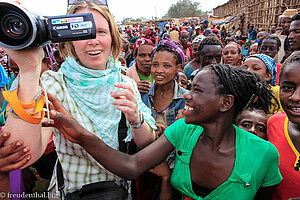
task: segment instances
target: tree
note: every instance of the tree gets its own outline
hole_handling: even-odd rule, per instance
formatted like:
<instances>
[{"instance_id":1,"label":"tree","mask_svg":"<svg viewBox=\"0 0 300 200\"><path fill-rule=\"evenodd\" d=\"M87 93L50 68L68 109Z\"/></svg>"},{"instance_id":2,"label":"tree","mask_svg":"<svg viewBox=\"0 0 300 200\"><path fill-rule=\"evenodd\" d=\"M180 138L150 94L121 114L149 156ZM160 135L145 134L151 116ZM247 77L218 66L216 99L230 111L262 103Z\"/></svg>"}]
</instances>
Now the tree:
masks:
<instances>
[{"instance_id":1,"label":"tree","mask_svg":"<svg viewBox=\"0 0 300 200\"><path fill-rule=\"evenodd\" d=\"M179 0L177 3L173 4L172 4L167 13L166 17L172 18L191 17L196 17L201 15L201 10L199 9L198 8L200 4L199 2L193 2L190 0Z\"/></svg>"}]
</instances>

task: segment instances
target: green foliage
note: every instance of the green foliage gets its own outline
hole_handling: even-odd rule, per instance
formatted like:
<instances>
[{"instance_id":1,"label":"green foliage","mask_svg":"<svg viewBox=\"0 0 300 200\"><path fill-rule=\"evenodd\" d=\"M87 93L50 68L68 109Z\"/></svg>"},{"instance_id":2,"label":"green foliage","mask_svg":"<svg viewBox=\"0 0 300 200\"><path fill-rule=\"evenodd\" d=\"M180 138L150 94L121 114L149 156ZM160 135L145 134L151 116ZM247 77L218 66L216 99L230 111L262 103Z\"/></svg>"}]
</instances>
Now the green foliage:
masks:
<instances>
[{"instance_id":1,"label":"green foliage","mask_svg":"<svg viewBox=\"0 0 300 200\"><path fill-rule=\"evenodd\" d=\"M199 9L198 8L200 4L200 2L193 2L190 0L179 0L177 3L173 4L172 4L167 13L166 17L172 18L191 17L197 17L201 15L201 10Z\"/></svg>"}]
</instances>

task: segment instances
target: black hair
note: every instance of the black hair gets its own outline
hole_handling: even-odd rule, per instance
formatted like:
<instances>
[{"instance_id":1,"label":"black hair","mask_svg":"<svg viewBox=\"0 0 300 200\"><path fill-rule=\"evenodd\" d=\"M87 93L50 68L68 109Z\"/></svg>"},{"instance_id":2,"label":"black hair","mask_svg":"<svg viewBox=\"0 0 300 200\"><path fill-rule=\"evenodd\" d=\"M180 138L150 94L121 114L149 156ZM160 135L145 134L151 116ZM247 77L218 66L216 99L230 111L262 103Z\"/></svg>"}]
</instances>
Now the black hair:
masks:
<instances>
[{"instance_id":1,"label":"black hair","mask_svg":"<svg viewBox=\"0 0 300 200\"><path fill-rule=\"evenodd\" d=\"M277 36L273 35L265 35L258 43L258 48L260 48L262 44L263 40L276 40L278 48L278 50L281 46L281 42L279 38Z\"/></svg>"},{"instance_id":2,"label":"black hair","mask_svg":"<svg viewBox=\"0 0 300 200\"><path fill-rule=\"evenodd\" d=\"M216 37L207 37L203 39L200 43L198 48L198 52L200 52L203 48L205 45L219 45L223 48L221 41Z\"/></svg>"},{"instance_id":3,"label":"black hair","mask_svg":"<svg viewBox=\"0 0 300 200\"><path fill-rule=\"evenodd\" d=\"M234 120L237 115L245 109L251 107L265 111L267 113L269 113L269 109L273 103L271 101L273 98L278 103L275 97L274 97L270 88L265 82L263 82L257 74L241 68L227 65L219 64L215 64L208 67L216 74L218 85L217 87L220 94L226 95L230 94L234 96Z\"/></svg>"},{"instance_id":4,"label":"black hair","mask_svg":"<svg viewBox=\"0 0 300 200\"><path fill-rule=\"evenodd\" d=\"M300 11L299 13L295 15L292 17L292 21L300 20Z\"/></svg>"},{"instance_id":5,"label":"black hair","mask_svg":"<svg viewBox=\"0 0 300 200\"><path fill-rule=\"evenodd\" d=\"M236 125L238 125L242 119L241 118L242 114L246 111L256 112L260 114L264 115L268 118L269 118L267 114L264 110L258 109L251 107L247 107L249 108L245 109L240 113L239 114L236 118Z\"/></svg>"},{"instance_id":6,"label":"black hair","mask_svg":"<svg viewBox=\"0 0 300 200\"><path fill-rule=\"evenodd\" d=\"M173 50L169 47L164 45L161 45L157 46L157 47L156 51L152 51L151 53L151 57L153 60L154 55L155 55L160 51L167 51L173 53L174 56L176 60L176 64L182 64L181 59L181 57Z\"/></svg>"},{"instance_id":7,"label":"black hair","mask_svg":"<svg viewBox=\"0 0 300 200\"><path fill-rule=\"evenodd\" d=\"M297 62L300 63L300 51L294 51L284 62L282 65L281 70L280 68L279 79L279 84L281 81L282 75L287 65L289 65L289 64Z\"/></svg>"}]
</instances>

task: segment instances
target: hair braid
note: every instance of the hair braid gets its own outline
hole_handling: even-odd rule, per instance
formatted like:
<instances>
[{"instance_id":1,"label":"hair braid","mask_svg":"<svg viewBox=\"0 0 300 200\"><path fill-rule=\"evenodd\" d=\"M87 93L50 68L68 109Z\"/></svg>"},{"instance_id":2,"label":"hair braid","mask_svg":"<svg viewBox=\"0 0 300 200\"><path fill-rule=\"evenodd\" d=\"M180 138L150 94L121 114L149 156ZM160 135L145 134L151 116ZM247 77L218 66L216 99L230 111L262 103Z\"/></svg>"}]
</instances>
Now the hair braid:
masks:
<instances>
[{"instance_id":1,"label":"hair braid","mask_svg":"<svg viewBox=\"0 0 300 200\"><path fill-rule=\"evenodd\" d=\"M269 111L269 109L272 104L271 100L274 98L275 99L268 85L261 80L257 74L243 69L238 67L229 66L229 65L216 64L209 66L212 71L214 71L217 77L218 86L218 92L225 95L230 94L234 96L234 118L244 109L249 106L254 108L264 110L267 114ZM259 97L255 98L252 97Z\"/></svg>"}]
</instances>

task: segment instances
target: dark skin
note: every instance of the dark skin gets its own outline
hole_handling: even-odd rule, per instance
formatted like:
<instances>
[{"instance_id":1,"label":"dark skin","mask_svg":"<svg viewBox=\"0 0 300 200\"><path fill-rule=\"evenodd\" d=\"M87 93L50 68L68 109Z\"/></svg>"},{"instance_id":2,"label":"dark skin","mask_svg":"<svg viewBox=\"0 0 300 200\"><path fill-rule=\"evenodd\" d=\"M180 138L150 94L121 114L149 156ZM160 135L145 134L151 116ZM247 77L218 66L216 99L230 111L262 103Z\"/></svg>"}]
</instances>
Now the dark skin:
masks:
<instances>
[{"instance_id":1,"label":"dark skin","mask_svg":"<svg viewBox=\"0 0 300 200\"><path fill-rule=\"evenodd\" d=\"M197 58L201 64L201 67L203 67L207 66L211 64L216 64L221 62L222 54L222 49L221 45L205 45L199 52L198 50L198 54Z\"/></svg>"},{"instance_id":2,"label":"dark skin","mask_svg":"<svg viewBox=\"0 0 300 200\"><path fill-rule=\"evenodd\" d=\"M173 98L174 94L174 79L176 74L180 69L181 65L176 63L176 58L174 54L174 53L166 51L158 51L154 56L152 61L153 63L151 69L152 74L154 79L157 84L157 87L155 88L154 103L154 107L157 112L160 112L166 108L171 102Z\"/></svg>"},{"instance_id":3,"label":"dark skin","mask_svg":"<svg viewBox=\"0 0 300 200\"><path fill-rule=\"evenodd\" d=\"M191 175L192 181L203 187L216 188L227 180L231 173L235 162L235 131L231 121L233 114L234 97L231 95L221 95L216 92L216 76L208 69L199 72L193 81L192 91L185 96L189 106L194 108L197 112L188 111L185 119L186 123L201 125L204 129L202 136L199 139L193 151L190 164ZM164 135L154 142L134 155L130 155L119 152L109 147L96 136L86 130L65 110L60 102L53 96L49 94L49 99L52 103L50 115L53 120L50 125L55 125L65 136L70 141L79 144L99 162L113 173L121 177L128 179L134 179L143 172L161 163L174 148ZM265 192L268 188L261 192L264 196L257 199L271 199L271 193ZM214 109L208 106L203 106L209 102L215 104ZM204 93L211 94L208 96L203 94L198 90L203 90ZM202 96L203 100L196 98ZM204 111L208 115L202 115ZM222 165L218 163L221 160ZM119 166L122 162L122 167Z\"/></svg>"},{"instance_id":4,"label":"dark skin","mask_svg":"<svg viewBox=\"0 0 300 200\"><path fill-rule=\"evenodd\" d=\"M0 184L1 192L6 192L7 194L10 190L10 183L9 172L18 169L22 167L29 161L31 157L30 155L24 156L29 150L29 147L24 147L23 142L24 141L18 141L4 146L5 141L10 137L10 133L5 133L1 132L0 139Z\"/></svg>"},{"instance_id":5,"label":"dark skin","mask_svg":"<svg viewBox=\"0 0 300 200\"><path fill-rule=\"evenodd\" d=\"M280 100L281 104L289 119L288 130L289 135L295 147L298 151L299 153L300 149L300 116L299 112L295 111L294 109L300 107L300 81L299 77L300 75L300 71L299 62L295 62L287 65L282 74L280 81Z\"/></svg>"}]
</instances>

